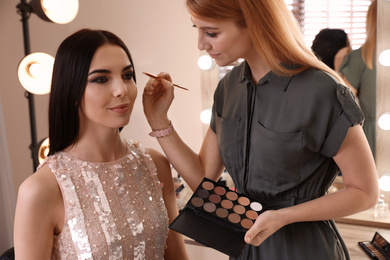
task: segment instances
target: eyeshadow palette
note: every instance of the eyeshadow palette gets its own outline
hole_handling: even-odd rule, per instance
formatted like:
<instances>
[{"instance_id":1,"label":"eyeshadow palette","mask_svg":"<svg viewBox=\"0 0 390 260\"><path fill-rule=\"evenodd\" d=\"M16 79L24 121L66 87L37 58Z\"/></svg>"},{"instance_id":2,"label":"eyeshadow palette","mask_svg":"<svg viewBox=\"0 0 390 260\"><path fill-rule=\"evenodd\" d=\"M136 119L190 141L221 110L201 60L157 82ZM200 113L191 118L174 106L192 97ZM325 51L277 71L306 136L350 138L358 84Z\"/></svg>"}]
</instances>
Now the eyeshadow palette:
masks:
<instances>
[{"instance_id":1,"label":"eyeshadow palette","mask_svg":"<svg viewBox=\"0 0 390 260\"><path fill-rule=\"evenodd\" d=\"M170 225L170 229L174 230L193 239L198 242L233 257L238 257L246 243L244 241L244 236L247 230L252 227L256 219L263 210L262 204L242 194L238 193L207 178L204 178L201 183L195 191L184 208L179 215Z\"/></svg>"},{"instance_id":2,"label":"eyeshadow palette","mask_svg":"<svg viewBox=\"0 0 390 260\"><path fill-rule=\"evenodd\" d=\"M359 246L373 259L383 260L387 260L390 259L390 243L385 239L377 232L376 232L371 242L367 241L363 242L358 242Z\"/></svg>"}]
</instances>

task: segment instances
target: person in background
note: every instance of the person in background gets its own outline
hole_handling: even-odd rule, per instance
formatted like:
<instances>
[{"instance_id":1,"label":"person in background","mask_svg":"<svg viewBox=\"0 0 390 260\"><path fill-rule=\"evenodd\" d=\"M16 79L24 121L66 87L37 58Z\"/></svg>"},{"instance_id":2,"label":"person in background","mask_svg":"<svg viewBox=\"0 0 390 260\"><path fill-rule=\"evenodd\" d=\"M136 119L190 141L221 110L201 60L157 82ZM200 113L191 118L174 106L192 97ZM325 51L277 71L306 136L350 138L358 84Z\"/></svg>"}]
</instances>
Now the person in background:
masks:
<instances>
[{"instance_id":1,"label":"person in background","mask_svg":"<svg viewBox=\"0 0 390 260\"><path fill-rule=\"evenodd\" d=\"M374 160L361 126L364 117L351 91L340 83L337 73L321 62L305 44L297 23L283 0L185 0L192 22L198 33L198 49L207 51L219 66L226 66L241 58L245 60L235 67L220 80L215 91L211 122L199 152L195 152L183 142L168 116L168 111L174 97L174 88L169 74L165 72L160 73L161 80L150 79L144 88L143 99L144 112L152 131L151 135L155 136L171 164L191 188L195 190L204 177L217 181L225 168L232 177L236 190L262 203L266 211L259 216L252 227L247 231L244 239L247 244L238 259L349 259L348 251L332 219L356 213L374 206L378 198L378 179ZM339 170L343 172L344 189L328 195L328 190Z\"/></svg>"},{"instance_id":2,"label":"person in background","mask_svg":"<svg viewBox=\"0 0 390 260\"><path fill-rule=\"evenodd\" d=\"M365 120L363 125L363 129L375 159L376 147L376 50L377 28L377 1L373 0L368 10L366 18L366 40L361 47L351 52L343 58L341 58L342 61L339 67L339 72L346 85L349 87L358 99L361 108L365 116Z\"/></svg>"},{"instance_id":3,"label":"person in background","mask_svg":"<svg viewBox=\"0 0 390 260\"><path fill-rule=\"evenodd\" d=\"M318 58L322 61L332 69L337 71L337 68L335 69L335 56L341 49L346 48L343 50L351 51L351 47L349 41L348 36L344 30L340 29L336 29L324 28L316 35L311 48Z\"/></svg>"},{"instance_id":4,"label":"person in background","mask_svg":"<svg viewBox=\"0 0 390 260\"><path fill-rule=\"evenodd\" d=\"M14 234L15 255L17 260L71 259L187 259L183 237L177 233L168 230L168 223L177 216L178 212L169 163L163 155L153 149L143 149L138 142L121 138L120 130L129 123L130 117L137 94L134 65L128 49L120 38L108 31L83 29L71 35L62 42L58 49L54 65L49 105L49 130L50 148L49 155L39 167L37 171L23 182L19 189L16 211Z\"/></svg>"}]
</instances>

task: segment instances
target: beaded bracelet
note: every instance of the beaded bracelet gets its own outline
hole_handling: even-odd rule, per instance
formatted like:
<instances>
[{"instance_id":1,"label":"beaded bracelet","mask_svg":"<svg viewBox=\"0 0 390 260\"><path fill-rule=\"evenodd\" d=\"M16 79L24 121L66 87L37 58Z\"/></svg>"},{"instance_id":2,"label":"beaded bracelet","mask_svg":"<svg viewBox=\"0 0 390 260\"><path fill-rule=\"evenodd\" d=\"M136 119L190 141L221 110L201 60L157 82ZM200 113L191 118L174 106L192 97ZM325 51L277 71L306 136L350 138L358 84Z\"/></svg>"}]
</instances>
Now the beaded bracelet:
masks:
<instances>
[{"instance_id":1,"label":"beaded bracelet","mask_svg":"<svg viewBox=\"0 0 390 260\"><path fill-rule=\"evenodd\" d=\"M149 133L150 136L158 138L161 138L169 135L172 134L173 130L173 125L171 121L170 121L169 125L162 129L157 130L153 130L153 131Z\"/></svg>"}]
</instances>

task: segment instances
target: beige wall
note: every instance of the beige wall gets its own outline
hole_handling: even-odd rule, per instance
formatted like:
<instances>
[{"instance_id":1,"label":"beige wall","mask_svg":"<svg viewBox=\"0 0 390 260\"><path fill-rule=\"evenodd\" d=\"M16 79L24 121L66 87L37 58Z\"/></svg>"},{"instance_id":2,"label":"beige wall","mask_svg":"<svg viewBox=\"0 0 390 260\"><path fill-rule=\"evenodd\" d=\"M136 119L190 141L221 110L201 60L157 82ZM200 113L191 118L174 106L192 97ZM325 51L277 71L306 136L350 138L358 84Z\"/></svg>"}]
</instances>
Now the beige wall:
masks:
<instances>
[{"instance_id":1,"label":"beige wall","mask_svg":"<svg viewBox=\"0 0 390 260\"><path fill-rule=\"evenodd\" d=\"M54 56L58 46L63 39L78 29L86 27L94 29L107 29L117 34L126 42L133 56L138 81L139 93L130 123L122 132L124 136L141 142L144 146L153 147L161 151L156 140L148 136L149 128L143 114L141 100L141 93L148 78L140 72L145 71L155 73L162 71L170 72L174 81L190 89L190 91L176 90L175 99L170 112L170 118L181 136L195 151L199 150L203 136L202 125L199 119L202 103L200 85L200 71L197 66L197 60L199 53L197 47L197 32L193 28L183 0L117 0L113 1L105 0L80 0L80 7L78 15L74 21L65 25L59 25L43 21L33 13L29 20L31 52L41 51L46 52ZM4 121L8 147L8 152L14 185L16 191L23 180L33 173L33 169L29 146L31 142L30 136L27 100L24 96L24 90L20 85L17 78L17 67L24 54L22 27L20 16L16 12L17 0L1 0L0 5L0 74L1 78L0 89L0 96L4 117ZM48 132L47 115L48 95L35 96L36 117L38 141L47 136Z\"/></svg>"}]
</instances>

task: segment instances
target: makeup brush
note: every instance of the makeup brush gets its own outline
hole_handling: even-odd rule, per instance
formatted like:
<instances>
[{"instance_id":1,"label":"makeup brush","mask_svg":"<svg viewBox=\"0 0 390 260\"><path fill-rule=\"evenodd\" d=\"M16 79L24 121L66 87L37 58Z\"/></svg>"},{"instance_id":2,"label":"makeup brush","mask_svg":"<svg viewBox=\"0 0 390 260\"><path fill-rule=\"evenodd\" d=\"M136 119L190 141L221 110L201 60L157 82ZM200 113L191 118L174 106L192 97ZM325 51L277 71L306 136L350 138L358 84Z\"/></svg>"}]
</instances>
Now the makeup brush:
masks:
<instances>
[{"instance_id":1,"label":"makeup brush","mask_svg":"<svg viewBox=\"0 0 390 260\"><path fill-rule=\"evenodd\" d=\"M162 80L162 78L153 74L145 72L142 73L150 77L158 80ZM174 86L188 91L188 89L179 85L172 83Z\"/></svg>"}]
</instances>

